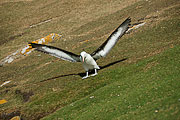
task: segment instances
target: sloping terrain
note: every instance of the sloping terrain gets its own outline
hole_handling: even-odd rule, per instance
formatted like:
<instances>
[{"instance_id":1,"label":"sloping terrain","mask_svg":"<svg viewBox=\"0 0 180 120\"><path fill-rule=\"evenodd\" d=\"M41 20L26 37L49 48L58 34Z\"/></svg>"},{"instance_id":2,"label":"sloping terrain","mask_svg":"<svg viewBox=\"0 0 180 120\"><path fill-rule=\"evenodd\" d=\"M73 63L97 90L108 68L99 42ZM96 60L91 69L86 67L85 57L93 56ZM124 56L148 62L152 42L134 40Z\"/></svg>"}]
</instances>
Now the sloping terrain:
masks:
<instances>
[{"instance_id":1,"label":"sloping terrain","mask_svg":"<svg viewBox=\"0 0 180 120\"><path fill-rule=\"evenodd\" d=\"M49 120L66 119L108 119L158 119L165 120L163 119L175 120L180 119L180 80L180 59L180 4L179 0L128 0L117 0L111 1L105 0L101 1L83 0L74 1L70 0L63 1L53 0L5 0L0 2L0 27L0 48L0 59L4 58L29 42L43 37L53 33L57 33L64 36L50 44L52 45L79 54L83 49L90 53L100 46L118 25L130 16L133 23L140 22L147 22L144 26L137 29L129 34L125 34L118 43L106 57L97 61L99 65L102 69L98 71L98 76L93 77L83 80L81 78L84 73L81 63L70 63L36 51L13 62L0 67L0 84L6 81L12 81L0 88L0 99L4 99L9 102L0 105L0 119L4 120L8 120L14 116L19 116L24 120L32 120L45 119Z\"/></svg>"}]
</instances>

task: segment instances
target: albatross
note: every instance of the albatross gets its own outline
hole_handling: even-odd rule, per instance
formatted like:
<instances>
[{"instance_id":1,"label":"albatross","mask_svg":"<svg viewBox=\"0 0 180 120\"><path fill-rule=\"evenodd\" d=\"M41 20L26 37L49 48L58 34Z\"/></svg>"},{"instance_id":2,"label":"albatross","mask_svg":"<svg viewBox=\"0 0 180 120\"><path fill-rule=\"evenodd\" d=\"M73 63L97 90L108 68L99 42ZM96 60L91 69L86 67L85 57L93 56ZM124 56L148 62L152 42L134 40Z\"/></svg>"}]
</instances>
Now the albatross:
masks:
<instances>
[{"instance_id":1,"label":"albatross","mask_svg":"<svg viewBox=\"0 0 180 120\"><path fill-rule=\"evenodd\" d=\"M102 57L105 57L115 45L121 37L125 34L128 29L130 25L131 20L129 16L123 23L118 26L115 30L108 38L100 47L90 54L89 54L84 51L81 52L80 55L75 54L71 52L58 48L57 47L40 44L33 43L29 43L29 46L33 48L36 48L36 50L43 52L61 59L72 62L82 62L82 64L86 72L86 74L82 79L88 78L89 76L88 74L89 70L94 70L94 74L90 75L93 76L98 75L97 70L101 68L97 65L96 60L97 60Z\"/></svg>"}]
</instances>

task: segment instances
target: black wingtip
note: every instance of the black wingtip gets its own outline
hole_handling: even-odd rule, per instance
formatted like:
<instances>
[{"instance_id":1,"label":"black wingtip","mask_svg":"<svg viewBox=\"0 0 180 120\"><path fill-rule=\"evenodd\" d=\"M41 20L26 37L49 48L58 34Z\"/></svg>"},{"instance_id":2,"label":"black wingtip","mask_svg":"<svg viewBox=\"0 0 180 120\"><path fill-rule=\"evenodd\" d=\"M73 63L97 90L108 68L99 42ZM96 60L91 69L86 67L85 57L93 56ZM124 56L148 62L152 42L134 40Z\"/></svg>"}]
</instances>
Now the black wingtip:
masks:
<instances>
[{"instance_id":1,"label":"black wingtip","mask_svg":"<svg viewBox=\"0 0 180 120\"><path fill-rule=\"evenodd\" d=\"M131 19L130 15L127 19L131 20Z\"/></svg>"},{"instance_id":2,"label":"black wingtip","mask_svg":"<svg viewBox=\"0 0 180 120\"><path fill-rule=\"evenodd\" d=\"M34 48L34 44L33 46L34 43L31 43L29 42L28 44L30 48Z\"/></svg>"},{"instance_id":3,"label":"black wingtip","mask_svg":"<svg viewBox=\"0 0 180 120\"><path fill-rule=\"evenodd\" d=\"M129 26L131 22L131 18L129 17L121 24L129 24Z\"/></svg>"},{"instance_id":4,"label":"black wingtip","mask_svg":"<svg viewBox=\"0 0 180 120\"><path fill-rule=\"evenodd\" d=\"M28 43L29 47L34 48L35 48L40 45L42 44L39 44L30 42Z\"/></svg>"},{"instance_id":5,"label":"black wingtip","mask_svg":"<svg viewBox=\"0 0 180 120\"><path fill-rule=\"evenodd\" d=\"M29 48L33 48L33 47L32 43L28 43Z\"/></svg>"},{"instance_id":6,"label":"black wingtip","mask_svg":"<svg viewBox=\"0 0 180 120\"><path fill-rule=\"evenodd\" d=\"M130 17L126 18L126 20L120 25L123 26L127 26L127 30L131 25L131 18Z\"/></svg>"}]
</instances>

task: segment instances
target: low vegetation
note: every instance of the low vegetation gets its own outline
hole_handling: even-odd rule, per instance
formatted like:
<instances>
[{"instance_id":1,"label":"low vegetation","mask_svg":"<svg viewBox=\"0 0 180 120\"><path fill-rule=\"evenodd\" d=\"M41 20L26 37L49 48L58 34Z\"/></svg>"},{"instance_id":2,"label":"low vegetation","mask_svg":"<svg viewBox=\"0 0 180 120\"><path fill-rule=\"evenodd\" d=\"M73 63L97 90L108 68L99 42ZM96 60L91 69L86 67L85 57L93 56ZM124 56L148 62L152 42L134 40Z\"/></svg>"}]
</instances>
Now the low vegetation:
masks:
<instances>
[{"instance_id":1,"label":"low vegetation","mask_svg":"<svg viewBox=\"0 0 180 120\"><path fill-rule=\"evenodd\" d=\"M64 36L50 44L52 45L78 54L84 49L90 53L100 46L117 26L129 16L132 18L132 23L141 22L146 22L145 25L124 36L107 56L97 61L99 65L102 69L98 71L98 76L93 77L83 80L81 78L84 73L81 63L70 63L45 54L34 51L29 55L22 57L11 63L0 67L0 84L6 81L12 81L0 89L0 99L4 99L9 102L0 105L0 119L4 120L8 120L14 116L19 116L24 120L36 120L41 119L46 120L69 119L76 119L80 120L89 119L148 119L175 120L180 119L180 80L179 82L180 74L180 41L180 19L179 15L180 11L180 4L179 0L129 0L129 2L123 0L110 2L106 0L102 1L82 1L78 0L75 2L71 1L41 0L6 0L0 3L1 19L0 38L1 36L0 44L1 48L0 55L1 59L32 41L38 39L51 33L58 33ZM38 25L37 24L47 20L51 21ZM38 26L29 27L33 25Z\"/></svg>"}]
</instances>

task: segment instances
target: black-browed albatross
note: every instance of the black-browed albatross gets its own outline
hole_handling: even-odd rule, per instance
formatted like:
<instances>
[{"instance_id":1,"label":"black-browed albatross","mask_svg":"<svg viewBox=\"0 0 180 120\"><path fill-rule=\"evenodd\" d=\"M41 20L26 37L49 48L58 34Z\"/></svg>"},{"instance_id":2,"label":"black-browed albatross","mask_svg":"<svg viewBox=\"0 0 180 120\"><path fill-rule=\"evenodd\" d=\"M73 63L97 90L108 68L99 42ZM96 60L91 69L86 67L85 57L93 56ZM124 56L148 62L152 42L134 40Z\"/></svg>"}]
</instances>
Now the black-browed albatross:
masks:
<instances>
[{"instance_id":1,"label":"black-browed albatross","mask_svg":"<svg viewBox=\"0 0 180 120\"><path fill-rule=\"evenodd\" d=\"M65 60L72 62L82 62L82 64L86 72L86 77L85 75L82 79L89 77L88 75L88 71L94 69L95 71L95 73L90 76L94 76L97 75L97 69L101 69L100 68L95 61L102 57L105 57L114 46L121 37L125 34L129 27L131 20L132 19L128 18L108 37L108 38L98 49L93 52L94 53L89 54L84 51L79 54L81 55L77 55L71 52L69 52L65 50L51 46L39 44L33 43L29 43L29 46L33 47L31 48L36 48L36 50L46 53L51 55L62 59Z\"/></svg>"}]
</instances>

